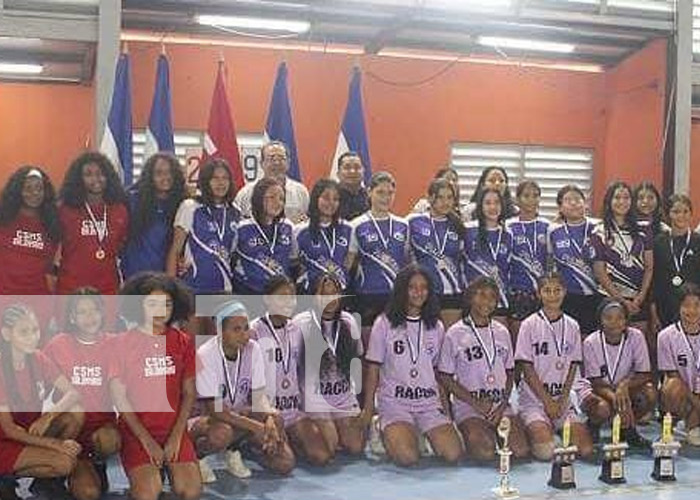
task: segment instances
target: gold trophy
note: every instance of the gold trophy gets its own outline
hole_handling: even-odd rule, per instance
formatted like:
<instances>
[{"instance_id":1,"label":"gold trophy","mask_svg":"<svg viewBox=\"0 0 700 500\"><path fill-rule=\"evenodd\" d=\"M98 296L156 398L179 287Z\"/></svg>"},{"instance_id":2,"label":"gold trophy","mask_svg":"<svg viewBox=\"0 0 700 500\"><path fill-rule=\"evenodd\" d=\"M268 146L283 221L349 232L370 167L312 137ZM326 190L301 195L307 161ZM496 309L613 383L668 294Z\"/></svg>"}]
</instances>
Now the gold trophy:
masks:
<instances>
[{"instance_id":1,"label":"gold trophy","mask_svg":"<svg viewBox=\"0 0 700 500\"><path fill-rule=\"evenodd\" d=\"M662 435L660 440L652 444L654 459L654 468L651 477L657 481L665 482L676 481L675 472L675 458L682 445L673 439L673 421L670 413L666 413L663 419L662 428Z\"/></svg>"},{"instance_id":2,"label":"gold trophy","mask_svg":"<svg viewBox=\"0 0 700 500\"><path fill-rule=\"evenodd\" d=\"M571 445L570 439L571 433L571 421L567 418L563 425L562 436L562 446L554 450L551 472L551 476L548 482L549 486L559 489L570 489L576 487L574 469L573 465L575 461L578 449L575 445Z\"/></svg>"},{"instance_id":3,"label":"gold trophy","mask_svg":"<svg viewBox=\"0 0 700 500\"><path fill-rule=\"evenodd\" d=\"M601 473L598 479L608 484L615 484L626 483L624 471L624 458L629 445L624 442L620 442L621 428L621 418L619 414L615 414L612 423L612 436L611 443L603 445L604 457Z\"/></svg>"},{"instance_id":4,"label":"gold trophy","mask_svg":"<svg viewBox=\"0 0 700 500\"><path fill-rule=\"evenodd\" d=\"M509 448L508 442L511 425L509 417L502 417L497 428L497 433L502 442L502 446L496 448L499 456L499 470L500 478L498 487L494 488L494 493L500 498L508 499L519 498L519 493L518 489L512 486L509 481L510 463L510 459L512 452Z\"/></svg>"}]
</instances>

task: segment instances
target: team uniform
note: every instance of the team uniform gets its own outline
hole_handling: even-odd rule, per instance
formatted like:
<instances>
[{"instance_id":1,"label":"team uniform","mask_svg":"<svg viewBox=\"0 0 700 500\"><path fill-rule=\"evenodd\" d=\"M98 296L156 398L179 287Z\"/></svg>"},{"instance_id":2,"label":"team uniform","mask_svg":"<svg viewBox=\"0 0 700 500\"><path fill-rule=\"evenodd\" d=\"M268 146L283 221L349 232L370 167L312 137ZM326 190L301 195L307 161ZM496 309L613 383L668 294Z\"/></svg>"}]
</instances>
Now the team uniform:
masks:
<instances>
[{"instance_id":1,"label":"team uniform","mask_svg":"<svg viewBox=\"0 0 700 500\"><path fill-rule=\"evenodd\" d=\"M14 372L15 381L18 394L22 400L21 402L13 401L2 370L0 370L0 406L6 406L10 408L13 422L27 430L42 415L42 403L48 395L55 382L59 378L60 373L56 366L45 356L40 352L27 358L24 369ZM17 459L27 445L8 438L0 427L0 476L7 476L13 473ZM32 387L36 388L36 399L32 398ZM20 405L19 411L14 411Z\"/></svg>"},{"instance_id":2,"label":"team uniform","mask_svg":"<svg viewBox=\"0 0 700 500\"><path fill-rule=\"evenodd\" d=\"M620 228L614 222L608 232L604 223L600 223L595 227L591 238L595 253L594 260L604 262L606 267L606 273L609 277L614 287L623 298L630 300L634 299L640 292L645 271L644 256L645 252L652 250L652 240L648 237L648 233L642 229L635 234L629 228ZM640 313L634 316L632 320L643 321L647 319L648 314L645 306ZM603 295L609 295L600 285L599 292Z\"/></svg>"},{"instance_id":3,"label":"team uniform","mask_svg":"<svg viewBox=\"0 0 700 500\"><path fill-rule=\"evenodd\" d=\"M108 379L119 379L126 386L126 395L137 417L145 428L159 445L164 446L176 421L181 404L183 384L187 379L195 377L196 365L194 344L190 335L171 326L161 335L150 335L137 330L132 330L121 334L113 344L112 361L109 366ZM126 472L150 463L149 455L125 421L119 420L119 427L122 438L121 460ZM197 462L195 450L188 433L184 432L182 436L178 456L175 462Z\"/></svg>"},{"instance_id":4,"label":"team uniform","mask_svg":"<svg viewBox=\"0 0 700 500\"><path fill-rule=\"evenodd\" d=\"M348 222L340 220L333 224L322 224L315 236L308 221L302 223L294 227L294 240L297 246L301 268L297 283L301 291L305 293L313 293L311 288L317 281L319 277L327 273L334 275L340 283L343 290L347 290L349 279L345 263L349 248L352 229Z\"/></svg>"},{"instance_id":5,"label":"team uniform","mask_svg":"<svg viewBox=\"0 0 700 500\"><path fill-rule=\"evenodd\" d=\"M392 424L401 422L413 425L424 433L443 425L451 423L439 398L439 388L434 371L437 366L444 334L443 325L439 320L434 328L428 328L422 320L407 318L404 326L392 327L387 317L383 313L376 320L372 329L365 358L369 362L380 364L379 385L377 395L377 408L382 431Z\"/></svg>"},{"instance_id":6,"label":"team uniform","mask_svg":"<svg viewBox=\"0 0 700 500\"><path fill-rule=\"evenodd\" d=\"M528 363L532 365L547 393L556 400L562 396L571 365L576 365L578 370L583 361L582 344L579 327L576 321L565 313L552 323L541 310L527 317L521 324L515 353L516 361ZM555 429L559 429L567 418L576 421L576 410L570 397L568 409L555 422L551 422L544 409L544 405L527 382L522 381L519 386L519 415L527 427L537 421L551 424Z\"/></svg>"},{"instance_id":7,"label":"team uniform","mask_svg":"<svg viewBox=\"0 0 700 500\"><path fill-rule=\"evenodd\" d=\"M358 255L358 263L353 285L353 289L357 296L356 308L362 316L364 326L371 326L375 318L383 309L386 304L393 289L393 284L399 271L408 261L407 257L409 240L408 225L404 219L391 214L384 218L376 219L370 211L352 220L352 231L350 247L350 252Z\"/></svg>"},{"instance_id":8,"label":"team uniform","mask_svg":"<svg viewBox=\"0 0 700 500\"><path fill-rule=\"evenodd\" d=\"M85 412L85 420L78 439L83 448L83 453L93 452L93 433L106 425L116 425L116 416L114 412L107 381L107 377L111 355L110 346L116 341L110 336L104 336L99 341L92 344L81 343L73 334L61 333L56 336L44 347L43 352L56 366L81 396L81 405Z\"/></svg>"},{"instance_id":9,"label":"team uniform","mask_svg":"<svg viewBox=\"0 0 700 500\"><path fill-rule=\"evenodd\" d=\"M224 292L230 293L233 289L233 275L231 267L232 258L236 248L240 215L238 208L231 204L210 206L193 199L187 199L182 202L175 216L174 225L185 231L188 235L185 245L185 259L188 265L188 269L182 278L195 294L219 293Z\"/></svg>"},{"instance_id":10,"label":"team uniform","mask_svg":"<svg viewBox=\"0 0 700 500\"><path fill-rule=\"evenodd\" d=\"M251 326L252 336L258 343L262 351L265 364L265 384L268 397L282 417L285 429L292 426L305 417L302 408L302 397L299 372L303 363L304 349L303 333L296 324L288 320L282 328L275 328L268 316L264 316L254 321Z\"/></svg>"},{"instance_id":11,"label":"team uniform","mask_svg":"<svg viewBox=\"0 0 700 500\"><path fill-rule=\"evenodd\" d=\"M594 314L598 302L598 286L595 280L592 267L595 256L595 250L591 242L591 234L597 222L587 217L581 224L571 225L566 222L551 224L547 238L548 252L552 257L557 270L562 276L567 292L563 306L564 311L575 319L579 324L582 335L586 335L596 328Z\"/></svg>"},{"instance_id":12,"label":"team uniform","mask_svg":"<svg viewBox=\"0 0 700 500\"><path fill-rule=\"evenodd\" d=\"M296 257L296 247L294 241L292 223L287 219L282 219L269 226L263 226L253 219L244 219L239 226L239 235L236 256L237 260L233 272L236 291L241 294L258 294L262 293L269 279L278 275L283 275L292 278L292 262Z\"/></svg>"},{"instance_id":13,"label":"team uniform","mask_svg":"<svg viewBox=\"0 0 700 500\"><path fill-rule=\"evenodd\" d=\"M59 206L59 216L62 228L61 264L59 269L57 290L59 294L69 294L80 287L90 286L96 288L102 295L115 295L119 288L119 279L117 269L117 258L127 239L129 218L127 206L120 204L106 204L90 205L86 203L83 207L76 208L65 205Z\"/></svg>"},{"instance_id":14,"label":"team uniform","mask_svg":"<svg viewBox=\"0 0 700 500\"><path fill-rule=\"evenodd\" d=\"M431 277L431 282L435 292L440 297L443 307L450 308L460 308L464 289L462 276L460 271L464 247L464 242L454 230L446 217L434 218L430 214L410 214L407 220L409 225L410 247L416 262L425 268Z\"/></svg>"},{"instance_id":15,"label":"team uniform","mask_svg":"<svg viewBox=\"0 0 700 500\"><path fill-rule=\"evenodd\" d=\"M637 373L649 373L651 368L648 351L644 335L640 330L629 327L623 335L620 343L616 345L610 344L606 341L604 333L600 330L592 333L583 341L584 372L587 379L604 378L614 390L621 381Z\"/></svg>"},{"instance_id":16,"label":"team uniform","mask_svg":"<svg viewBox=\"0 0 700 500\"><path fill-rule=\"evenodd\" d=\"M685 283L693 283L700 286L700 234L690 231L686 235L674 236L669 232L658 235L654 241L654 273L653 284L655 305L662 327L668 326L678 320L678 313L680 306L680 287Z\"/></svg>"},{"instance_id":17,"label":"team uniform","mask_svg":"<svg viewBox=\"0 0 700 500\"><path fill-rule=\"evenodd\" d=\"M511 315L514 319L523 320L539 308L539 300L537 296L537 282L544 275L547 264L547 235L550 225L549 221L541 217L528 221L524 221L515 216L506 221L506 227L511 233L513 237L512 250L508 281L509 300Z\"/></svg>"},{"instance_id":18,"label":"team uniform","mask_svg":"<svg viewBox=\"0 0 700 500\"><path fill-rule=\"evenodd\" d=\"M505 313L509 306L507 294L507 286L511 263L513 243L513 234L503 226L486 230L487 244L485 249L479 240L479 221L471 221L465 224L466 231L464 236L466 256L464 267L465 283L469 284L479 277L487 277L496 281L499 289L499 301L496 315L501 315Z\"/></svg>"},{"instance_id":19,"label":"team uniform","mask_svg":"<svg viewBox=\"0 0 700 500\"><path fill-rule=\"evenodd\" d=\"M492 319L487 327L477 327L469 317L449 327L440 354L438 368L440 372L450 375L476 399L490 399L496 404L502 403L506 397L507 372L514 369L513 351L509 332L506 327ZM459 424L470 418L484 418L481 414L468 403L455 398L453 402L453 411L454 421ZM512 410L508 407L505 413L512 414Z\"/></svg>"},{"instance_id":20,"label":"team uniform","mask_svg":"<svg viewBox=\"0 0 700 500\"><path fill-rule=\"evenodd\" d=\"M359 405L352 380L343 373L336 358L337 347L342 334L341 323L347 327L346 335L351 335L356 357L362 356L362 345L360 341L360 330L354 318L350 313L342 311L337 319L329 320L318 317L314 311L305 311L295 316L291 322L297 325L304 335L306 356L309 361L318 359L319 363L310 362L303 372L302 392L304 396L303 410L312 419L336 419L359 415Z\"/></svg>"},{"instance_id":21,"label":"team uniform","mask_svg":"<svg viewBox=\"0 0 700 500\"><path fill-rule=\"evenodd\" d=\"M677 372L692 393L700 392L700 335L696 334L689 335L683 329L679 321L663 329L658 335L658 370L664 372Z\"/></svg>"},{"instance_id":22,"label":"team uniform","mask_svg":"<svg viewBox=\"0 0 700 500\"><path fill-rule=\"evenodd\" d=\"M165 272L167 254L171 244L171 229L168 218L166 200L156 199L150 224L147 228L143 228L141 233L129 239L120 259L120 268L123 280L127 280L132 276L140 272L147 271ZM131 192L129 201L132 215L138 208L138 192Z\"/></svg>"}]
</instances>

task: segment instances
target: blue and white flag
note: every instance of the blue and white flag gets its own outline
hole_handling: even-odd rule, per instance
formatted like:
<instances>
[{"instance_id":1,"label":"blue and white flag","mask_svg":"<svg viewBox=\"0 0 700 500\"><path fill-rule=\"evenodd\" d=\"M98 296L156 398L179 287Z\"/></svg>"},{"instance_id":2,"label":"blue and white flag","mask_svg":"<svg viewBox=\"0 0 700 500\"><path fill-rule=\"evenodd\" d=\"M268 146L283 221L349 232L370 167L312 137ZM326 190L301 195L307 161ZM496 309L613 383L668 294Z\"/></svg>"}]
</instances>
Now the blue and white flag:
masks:
<instances>
[{"instance_id":1,"label":"blue and white flag","mask_svg":"<svg viewBox=\"0 0 700 500\"><path fill-rule=\"evenodd\" d=\"M337 162L339 157L344 153L350 151L358 153L361 159L364 169L364 178L365 184L368 184L372 174L369 151L369 147L364 118L361 84L361 72L359 68L355 66L349 88L348 100L341 128L335 153L331 167L330 178L337 179Z\"/></svg>"},{"instance_id":2,"label":"blue and white flag","mask_svg":"<svg viewBox=\"0 0 700 500\"><path fill-rule=\"evenodd\" d=\"M283 61L279 66L268 113L265 131L265 141L268 142L274 140L280 141L286 144L289 154L289 169L287 173L288 177L301 182L301 173L298 158L290 102L288 92L287 82L288 70L286 65Z\"/></svg>"},{"instance_id":3,"label":"blue and white flag","mask_svg":"<svg viewBox=\"0 0 700 500\"><path fill-rule=\"evenodd\" d=\"M158 59L155 88L148 126L146 132L145 159L158 152L165 151L175 153L172 119L171 92L169 78L169 64L165 54L161 54Z\"/></svg>"},{"instance_id":4,"label":"blue and white flag","mask_svg":"<svg viewBox=\"0 0 700 500\"><path fill-rule=\"evenodd\" d=\"M116 68L114 84L109 115L99 150L112 161L124 185L128 186L132 184L133 178L133 151L131 102L130 67L129 55L123 52L119 57Z\"/></svg>"}]
</instances>

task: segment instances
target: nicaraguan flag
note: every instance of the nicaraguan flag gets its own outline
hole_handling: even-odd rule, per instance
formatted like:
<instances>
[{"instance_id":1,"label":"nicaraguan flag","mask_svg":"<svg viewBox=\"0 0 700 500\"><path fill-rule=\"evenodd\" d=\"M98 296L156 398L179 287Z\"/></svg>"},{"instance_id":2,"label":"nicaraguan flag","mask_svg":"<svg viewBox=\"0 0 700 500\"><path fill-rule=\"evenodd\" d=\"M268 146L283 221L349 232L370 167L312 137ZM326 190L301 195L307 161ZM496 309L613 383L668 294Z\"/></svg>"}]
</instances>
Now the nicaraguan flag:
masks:
<instances>
[{"instance_id":1,"label":"nicaraguan flag","mask_svg":"<svg viewBox=\"0 0 700 500\"><path fill-rule=\"evenodd\" d=\"M348 100L341 128L335 153L331 167L331 178L337 179L337 160L344 153L350 151L357 152L361 158L364 169L364 176L365 184L368 184L372 174L368 141L365 124L363 108L361 85L361 72L359 68L355 66L349 88Z\"/></svg>"},{"instance_id":2,"label":"nicaraguan flag","mask_svg":"<svg viewBox=\"0 0 700 500\"><path fill-rule=\"evenodd\" d=\"M145 159L158 152L165 151L174 153L175 149L174 144L174 138L172 120L171 94L169 78L169 64L165 54L161 54L158 59L155 89L146 136L145 155Z\"/></svg>"},{"instance_id":3,"label":"nicaraguan flag","mask_svg":"<svg viewBox=\"0 0 700 500\"><path fill-rule=\"evenodd\" d=\"M274 140L280 141L285 143L289 152L289 168L287 175L291 178L301 182L301 173L298 158L289 97L287 83L288 70L286 65L283 61L279 66L268 113L265 131L265 138L266 142Z\"/></svg>"},{"instance_id":4,"label":"nicaraguan flag","mask_svg":"<svg viewBox=\"0 0 700 500\"><path fill-rule=\"evenodd\" d=\"M128 54L122 53L119 57L116 68L114 84L110 110L100 148L101 152L108 156L115 166L122 181L125 186L131 185L133 180L133 157L132 134L131 97L130 72L130 62Z\"/></svg>"}]
</instances>

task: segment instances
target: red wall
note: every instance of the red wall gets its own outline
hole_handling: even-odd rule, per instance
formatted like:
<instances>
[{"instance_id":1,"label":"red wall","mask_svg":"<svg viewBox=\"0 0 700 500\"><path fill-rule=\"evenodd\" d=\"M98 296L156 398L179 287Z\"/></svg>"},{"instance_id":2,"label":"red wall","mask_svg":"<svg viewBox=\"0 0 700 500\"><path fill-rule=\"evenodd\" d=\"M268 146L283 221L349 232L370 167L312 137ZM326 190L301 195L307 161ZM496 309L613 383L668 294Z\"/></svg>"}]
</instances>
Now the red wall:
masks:
<instances>
[{"instance_id":1,"label":"red wall","mask_svg":"<svg viewBox=\"0 0 700 500\"><path fill-rule=\"evenodd\" d=\"M605 184L616 177L628 180L652 179L660 183L660 149L663 121L666 45L662 39L652 43L615 69L599 74L459 62L438 77L446 62L362 57L364 102L374 171L386 168L399 177L398 211L405 211L423 192L435 170L448 163L451 141L477 141L583 147L595 149L594 198L600 201ZM350 70L359 59L346 55L178 45L167 47L171 68L175 128L180 129L205 129L217 63L222 51L227 64L229 96L238 132L262 132L277 65L284 59L287 63L297 141L304 178L308 185L328 172L345 104ZM93 89L84 87L0 84L0 182L20 163L37 162L59 176L72 156L79 152L93 127ZM134 125L141 128L147 123L155 75L155 62L161 46L131 42ZM424 85L401 85L430 79Z\"/></svg>"}]
</instances>

